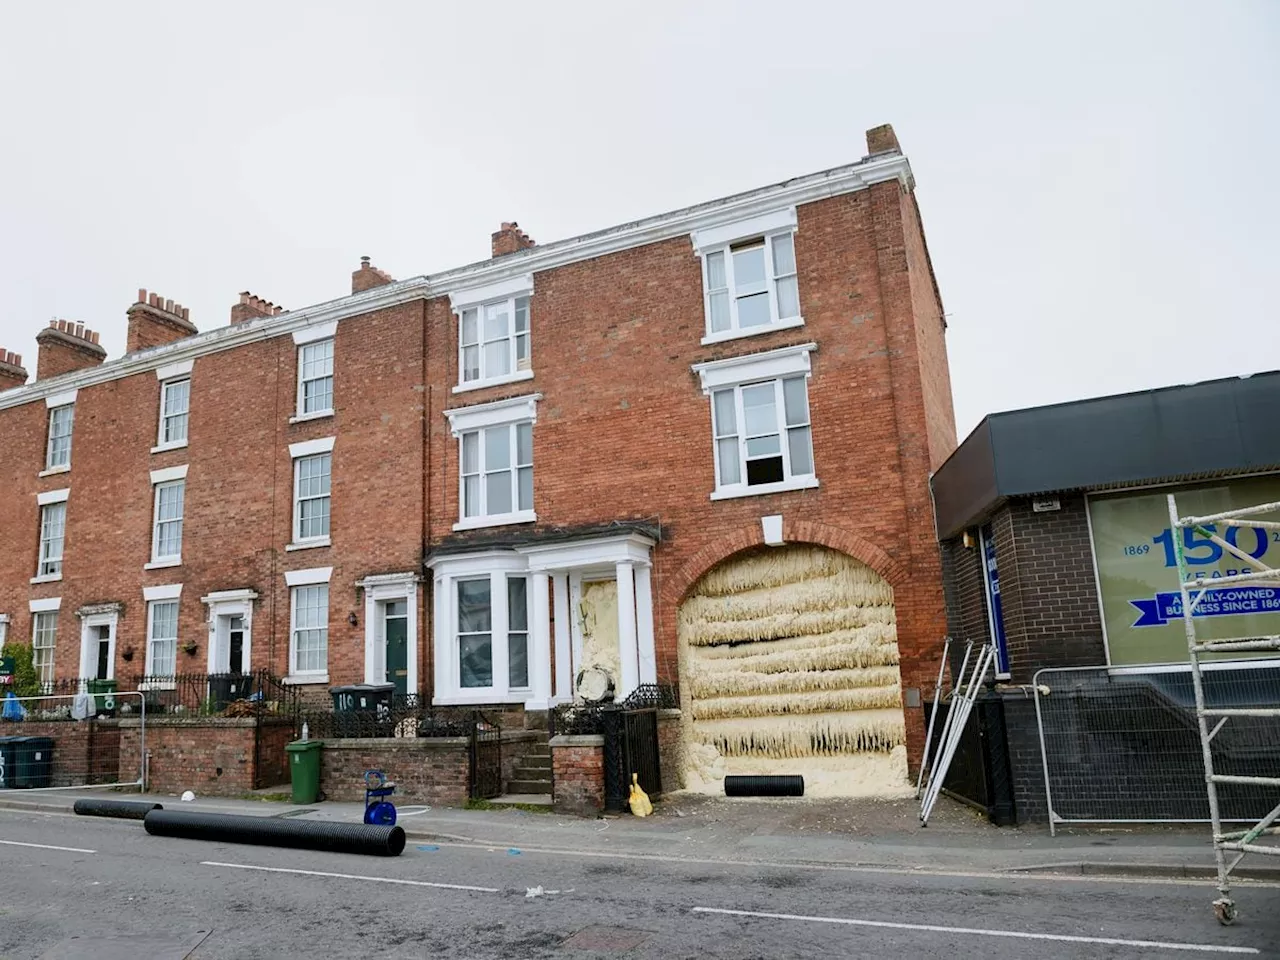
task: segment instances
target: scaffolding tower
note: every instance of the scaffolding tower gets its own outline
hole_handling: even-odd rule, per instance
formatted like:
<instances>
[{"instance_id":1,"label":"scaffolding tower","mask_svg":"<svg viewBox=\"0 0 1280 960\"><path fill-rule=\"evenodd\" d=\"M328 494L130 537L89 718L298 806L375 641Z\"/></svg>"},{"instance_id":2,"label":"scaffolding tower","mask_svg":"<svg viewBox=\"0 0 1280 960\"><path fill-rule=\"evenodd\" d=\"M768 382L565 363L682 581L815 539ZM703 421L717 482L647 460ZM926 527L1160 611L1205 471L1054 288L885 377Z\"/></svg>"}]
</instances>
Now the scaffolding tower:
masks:
<instances>
[{"instance_id":1,"label":"scaffolding tower","mask_svg":"<svg viewBox=\"0 0 1280 960\"><path fill-rule=\"evenodd\" d=\"M1280 776L1240 776L1215 773L1211 746L1213 739L1232 717L1280 718L1280 702L1270 707L1230 708L1206 707L1201 660L1207 654L1224 653L1236 654L1280 652L1280 635L1201 641L1196 634L1196 609L1209 591L1232 586L1251 587L1280 587L1280 569L1261 561L1267 549L1255 550L1257 557L1237 545L1240 528L1251 528L1263 531L1268 544L1274 531L1280 531L1280 501L1201 517L1179 517L1174 494L1167 495L1172 538L1178 573L1182 613L1187 641L1213 837L1219 898L1212 903L1218 922L1229 926L1237 917L1237 908L1230 891L1230 874L1246 855L1280 856L1280 847L1258 844L1259 837L1280 834L1280 803L1250 829L1223 833L1218 792L1220 784L1239 784L1275 788L1275 796L1280 801ZM1191 573L1184 551L1190 538L1184 531L1192 531L1247 567L1248 572L1214 578L1204 572Z\"/></svg>"}]
</instances>

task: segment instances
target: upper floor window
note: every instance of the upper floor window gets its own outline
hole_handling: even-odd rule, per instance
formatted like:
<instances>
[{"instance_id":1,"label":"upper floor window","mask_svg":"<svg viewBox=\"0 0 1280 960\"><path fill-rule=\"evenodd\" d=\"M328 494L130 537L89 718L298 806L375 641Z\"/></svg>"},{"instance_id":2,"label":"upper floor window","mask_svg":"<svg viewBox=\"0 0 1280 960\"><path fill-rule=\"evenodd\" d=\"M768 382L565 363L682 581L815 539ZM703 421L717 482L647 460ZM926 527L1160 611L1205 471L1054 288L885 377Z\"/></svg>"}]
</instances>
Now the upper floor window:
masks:
<instances>
[{"instance_id":1,"label":"upper floor window","mask_svg":"<svg viewBox=\"0 0 1280 960\"><path fill-rule=\"evenodd\" d=\"M290 445L294 468L293 541L289 548L294 549L315 546L327 546L330 542L330 517L333 437Z\"/></svg>"},{"instance_id":2,"label":"upper floor window","mask_svg":"<svg viewBox=\"0 0 1280 960\"><path fill-rule=\"evenodd\" d=\"M187 465L178 467L152 471L151 476L154 492L153 529L151 559L148 567L177 565L181 563L185 502L185 481Z\"/></svg>"},{"instance_id":3,"label":"upper floor window","mask_svg":"<svg viewBox=\"0 0 1280 960\"><path fill-rule=\"evenodd\" d=\"M35 581L61 579L62 573L67 507L69 489L50 491L38 495L37 502L41 511L38 567Z\"/></svg>"},{"instance_id":4,"label":"upper floor window","mask_svg":"<svg viewBox=\"0 0 1280 960\"><path fill-rule=\"evenodd\" d=\"M693 236L694 247L703 258L704 300L707 343L802 325L794 244L795 211L791 209L697 232Z\"/></svg>"},{"instance_id":5,"label":"upper floor window","mask_svg":"<svg viewBox=\"0 0 1280 960\"><path fill-rule=\"evenodd\" d=\"M333 412L334 360L334 338L329 338L300 346L298 352L299 378L297 411L300 417L329 414Z\"/></svg>"},{"instance_id":6,"label":"upper floor window","mask_svg":"<svg viewBox=\"0 0 1280 960\"><path fill-rule=\"evenodd\" d=\"M459 319L458 355L459 359L459 382L454 392L524 379L532 378L530 302L532 291L532 275L502 281L481 288L451 293L452 306Z\"/></svg>"},{"instance_id":7,"label":"upper floor window","mask_svg":"<svg viewBox=\"0 0 1280 960\"><path fill-rule=\"evenodd\" d=\"M711 397L712 431L716 485L712 500L817 486L811 436L807 381L810 369L809 356L813 343L731 359L695 365L705 392Z\"/></svg>"},{"instance_id":8,"label":"upper floor window","mask_svg":"<svg viewBox=\"0 0 1280 960\"><path fill-rule=\"evenodd\" d=\"M158 442L158 446L162 448L186 446L188 439L188 430L190 395L190 378L183 378L162 382L161 387L161 411Z\"/></svg>"},{"instance_id":9,"label":"upper floor window","mask_svg":"<svg viewBox=\"0 0 1280 960\"><path fill-rule=\"evenodd\" d=\"M461 379L464 384L507 377L516 371L531 370L529 343L529 297L521 297L463 310L461 319L460 358Z\"/></svg>"},{"instance_id":10,"label":"upper floor window","mask_svg":"<svg viewBox=\"0 0 1280 960\"><path fill-rule=\"evenodd\" d=\"M447 411L453 433L459 440L460 488L460 519L455 529L535 521L533 494L533 426L536 416L536 403L540 395L533 395Z\"/></svg>"},{"instance_id":11,"label":"upper floor window","mask_svg":"<svg viewBox=\"0 0 1280 960\"><path fill-rule=\"evenodd\" d=\"M49 419L46 464L46 471L68 470L70 466L72 436L74 421L74 402L52 407L49 411Z\"/></svg>"}]
</instances>

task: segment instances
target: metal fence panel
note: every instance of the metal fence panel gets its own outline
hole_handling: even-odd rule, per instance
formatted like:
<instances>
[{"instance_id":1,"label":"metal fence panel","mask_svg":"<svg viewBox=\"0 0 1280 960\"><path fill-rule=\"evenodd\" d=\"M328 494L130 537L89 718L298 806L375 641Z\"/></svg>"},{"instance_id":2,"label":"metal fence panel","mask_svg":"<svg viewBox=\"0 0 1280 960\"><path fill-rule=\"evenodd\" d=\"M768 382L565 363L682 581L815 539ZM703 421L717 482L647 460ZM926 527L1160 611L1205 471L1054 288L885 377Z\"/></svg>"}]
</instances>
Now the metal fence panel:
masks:
<instances>
[{"instance_id":1,"label":"metal fence panel","mask_svg":"<svg viewBox=\"0 0 1280 960\"><path fill-rule=\"evenodd\" d=\"M37 696L5 698L0 716L0 790L49 790L125 786L145 789L146 765L146 707L141 693L108 691L94 694L71 690Z\"/></svg>"},{"instance_id":2,"label":"metal fence panel","mask_svg":"<svg viewBox=\"0 0 1280 960\"><path fill-rule=\"evenodd\" d=\"M1191 673L1179 667L1120 668L1108 667L1045 669L1035 674L1036 703L1050 822L1200 822L1209 818L1202 753L1195 712ZM1212 739L1215 771L1232 775L1269 776L1280 774L1280 719L1261 717L1233 717ZM1204 670L1206 705L1219 708L1247 708L1275 703L1280 697L1280 668L1235 662ZM1257 821L1275 804L1265 787L1231 783L1219 788L1224 820Z\"/></svg>"}]
</instances>

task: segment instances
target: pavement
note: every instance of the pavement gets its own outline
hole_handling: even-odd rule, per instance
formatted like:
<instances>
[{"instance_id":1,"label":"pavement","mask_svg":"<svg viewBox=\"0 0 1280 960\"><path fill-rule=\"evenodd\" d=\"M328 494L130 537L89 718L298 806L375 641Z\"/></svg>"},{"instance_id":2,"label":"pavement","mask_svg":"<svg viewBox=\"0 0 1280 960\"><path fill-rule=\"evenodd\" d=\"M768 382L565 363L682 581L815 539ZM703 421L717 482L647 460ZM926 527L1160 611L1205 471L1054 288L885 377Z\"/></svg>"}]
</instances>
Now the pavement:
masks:
<instances>
[{"instance_id":1,"label":"pavement","mask_svg":"<svg viewBox=\"0 0 1280 960\"><path fill-rule=\"evenodd\" d=\"M901 822L910 805L744 802L673 798L653 818L571 819L542 813L401 809L413 838L401 857L385 858L153 837L139 823L69 815L72 797L53 793L0 800L0 960L255 960L259 958L457 958L461 960L633 960L940 957L1002 960L1200 955L1240 957L1280 957L1280 881L1242 881L1234 892L1241 914L1235 926L1222 927L1212 918L1212 884L1174 877L1058 875L1017 870L1056 849L1035 832L999 830L985 826L962 807L942 806L927 831ZM324 803L309 808L261 801L162 801L167 807L348 820L359 805ZM1156 835L1149 844L1120 843L1101 848L1110 853L1137 847L1145 858L1193 848ZM885 864L845 861L866 854ZM1088 839L1067 838L1071 850Z\"/></svg>"},{"instance_id":2,"label":"pavement","mask_svg":"<svg viewBox=\"0 0 1280 960\"><path fill-rule=\"evenodd\" d=\"M913 871L930 870L1204 878L1216 876L1207 825L1060 827L1055 838L1045 826L995 827L971 808L941 797L927 827L920 827L916 800L719 798L678 792L656 803L653 816L641 818L626 814L587 818L515 809L473 810L398 804L399 821L410 840L440 840L506 848L570 851L587 856L622 854L691 860L881 867ZM261 799L203 798L183 803L177 796L124 794L107 791L0 792L0 807L69 813L80 795L148 799L176 809L360 823L363 807L358 803L325 802L303 806ZM1280 858L1250 858L1236 873L1241 879L1280 880Z\"/></svg>"}]
</instances>

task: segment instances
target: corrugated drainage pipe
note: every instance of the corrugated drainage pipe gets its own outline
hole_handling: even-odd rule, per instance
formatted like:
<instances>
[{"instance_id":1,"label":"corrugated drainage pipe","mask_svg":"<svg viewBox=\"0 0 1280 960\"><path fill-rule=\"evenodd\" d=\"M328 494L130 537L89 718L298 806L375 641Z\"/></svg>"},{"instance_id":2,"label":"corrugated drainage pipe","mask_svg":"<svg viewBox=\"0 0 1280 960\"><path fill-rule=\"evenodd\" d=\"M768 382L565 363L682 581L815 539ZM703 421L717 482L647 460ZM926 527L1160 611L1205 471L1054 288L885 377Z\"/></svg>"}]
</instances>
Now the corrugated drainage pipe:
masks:
<instances>
[{"instance_id":1,"label":"corrugated drainage pipe","mask_svg":"<svg viewBox=\"0 0 1280 960\"><path fill-rule=\"evenodd\" d=\"M799 797L804 795L804 780L802 775L729 775L724 778L724 791L726 796L737 797L764 797L768 796L783 797Z\"/></svg>"},{"instance_id":2,"label":"corrugated drainage pipe","mask_svg":"<svg viewBox=\"0 0 1280 960\"><path fill-rule=\"evenodd\" d=\"M399 826L373 825L223 814L156 810L146 815L144 824L147 834L199 840L263 845L381 856L398 856L403 850L406 842L403 828Z\"/></svg>"},{"instance_id":3,"label":"corrugated drainage pipe","mask_svg":"<svg viewBox=\"0 0 1280 960\"><path fill-rule=\"evenodd\" d=\"M163 809L162 805L154 802L136 801L126 801L106 799L86 798L76 800L73 807L74 813L78 815L143 820L148 812Z\"/></svg>"}]
</instances>

